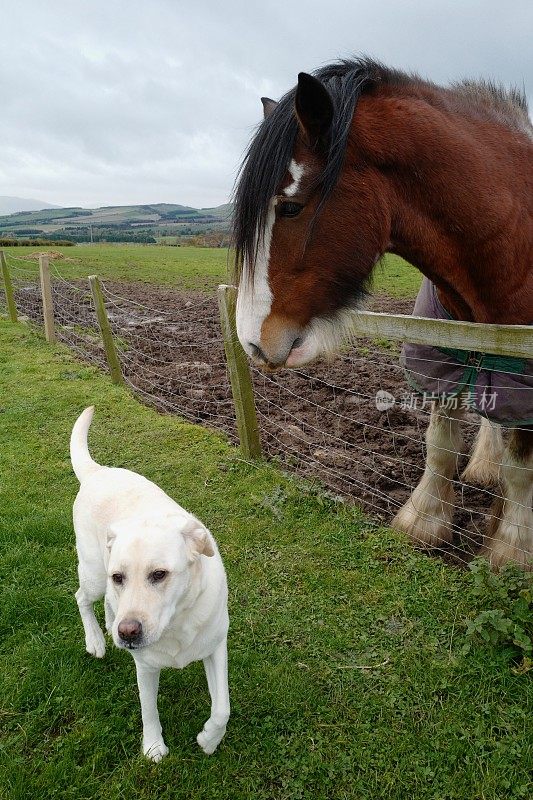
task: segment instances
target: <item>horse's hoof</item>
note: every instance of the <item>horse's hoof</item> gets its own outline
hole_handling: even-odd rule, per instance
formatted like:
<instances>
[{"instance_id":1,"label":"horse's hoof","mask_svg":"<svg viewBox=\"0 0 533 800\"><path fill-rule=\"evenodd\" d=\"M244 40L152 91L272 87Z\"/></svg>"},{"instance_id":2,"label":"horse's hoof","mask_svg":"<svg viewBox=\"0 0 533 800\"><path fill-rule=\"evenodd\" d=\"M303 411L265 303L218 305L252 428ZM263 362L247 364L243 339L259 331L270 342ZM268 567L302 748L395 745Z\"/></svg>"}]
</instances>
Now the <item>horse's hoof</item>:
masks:
<instances>
[{"instance_id":1,"label":"horse's hoof","mask_svg":"<svg viewBox=\"0 0 533 800\"><path fill-rule=\"evenodd\" d=\"M443 515L443 506L440 502L438 507L427 505L426 509L416 509L411 497L397 513L391 523L392 528L405 533L410 537L415 545L422 548L429 549L452 542L453 534L450 517Z\"/></svg>"},{"instance_id":2,"label":"horse's hoof","mask_svg":"<svg viewBox=\"0 0 533 800\"><path fill-rule=\"evenodd\" d=\"M479 553L480 556L486 558L493 570L497 571L507 564L511 562L525 570L529 571L533 571L533 553L527 552L523 549L502 541L490 539L489 541L486 540Z\"/></svg>"}]
</instances>

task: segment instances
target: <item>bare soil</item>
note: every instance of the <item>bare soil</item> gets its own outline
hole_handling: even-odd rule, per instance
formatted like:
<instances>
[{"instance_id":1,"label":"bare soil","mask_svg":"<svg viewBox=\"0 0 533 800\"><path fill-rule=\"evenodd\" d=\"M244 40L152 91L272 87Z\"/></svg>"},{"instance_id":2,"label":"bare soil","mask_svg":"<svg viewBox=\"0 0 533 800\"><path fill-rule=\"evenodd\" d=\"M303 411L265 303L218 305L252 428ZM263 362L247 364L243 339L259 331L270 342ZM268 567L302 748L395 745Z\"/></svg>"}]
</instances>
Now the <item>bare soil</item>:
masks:
<instances>
[{"instance_id":1,"label":"bare soil","mask_svg":"<svg viewBox=\"0 0 533 800\"><path fill-rule=\"evenodd\" d=\"M378 522L389 523L396 510L404 503L421 476L424 465L424 435L430 410L411 394L398 363L399 347L392 342L361 340L349 353L305 369L266 375L254 369L253 374L262 444L266 455L279 461L285 468L330 489L336 495L350 499L366 510ZM234 411L227 375L216 298L205 293L179 291L142 284L107 284L105 288L107 310L118 343L125 380L142 399L159 410L223 431L233 443L237 441ZM84 287L55 281L53 291L60 337L85 359L106 366L90 295ZM455 542L443 551L447 560L463 564L480 545L492 497L491 493L460 483L456 485ZM43 322L37 286L17 287L17 300L20 311L36 322ZM370 309L410 314L413 300L379 296L372 299ZM382 389L392 394L396 401L387 411L376 408L376 393ZM469 445L480 421L474 414L468 421L465 439ZM466 464L465 456L458 456L459 472Z\"/></svg>"}]
</instances>

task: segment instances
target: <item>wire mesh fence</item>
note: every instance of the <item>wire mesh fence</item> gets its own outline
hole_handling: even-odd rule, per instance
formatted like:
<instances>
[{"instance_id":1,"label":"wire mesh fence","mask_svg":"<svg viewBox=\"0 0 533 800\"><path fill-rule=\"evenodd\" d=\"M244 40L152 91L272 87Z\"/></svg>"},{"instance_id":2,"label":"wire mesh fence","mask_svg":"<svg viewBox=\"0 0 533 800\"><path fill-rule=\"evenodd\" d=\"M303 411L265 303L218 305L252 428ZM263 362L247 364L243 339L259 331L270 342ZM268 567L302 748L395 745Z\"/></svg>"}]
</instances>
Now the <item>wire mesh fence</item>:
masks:
<instances>
[{"instance_id":1,"label":"wire mesh fence","mask_svg":"<svg viewBox=\"0 0 533 800\"><path fill-rule=\"evenodd\" d=\"M170 299L167 292L162 293L160 304L150 305L126 295L127 286L118 288L108 283L103 283L103 293L126 383L138 394L161 411L178 413L185 419L224 431L232 442L237 443L235 417L227 375L223 344L220 334L214 299L207 295L176 292ZM153 302L157 300L157 290L154 290Z\"/></svg>"},{"instance_id":2,"label":"wire mesh fence","mask_svg":"<svg viewBox=\"0 0 533 800\"><path fill-rule=\"evenodd\" d=\"M410 390L399 362L399 344L384 339L359 339L349 351L329 362L318 363L309 368L271 373L252 368L254 393L264 455L279 462L286 470L319 483L335 495L355 502L380 522L387 524L404 505L424 474L427 455L426 433L431 416L431 402ZM235 413L227 371L216 298L205 293L105 282L102 290L125 382L142 400L160 410L223 432L232 443L238 443ZM435 473L435 480L447 479L450 489L433 499L442 505L452 506L449 542L431 547L454 563L464 563L495 535L505 515L502 486L496 481L484 486L461 478L480 427L480 417L466 405L462 410L463 442L448 452L454 463L454 475ZM102 367L106 366L92 296L86 281L71 281L57 262L51 262L51 272L57 336L83 359ZM8 257L19 313L38 324L43 324L37 271L22 260ZM497 455L495 473L503 466L503 447L509 439L509 431L503 430ZM521 537L516 546L531 555L528 534ZM504 501L521 505L528 492Z\"/></svg>"}]
</instances>

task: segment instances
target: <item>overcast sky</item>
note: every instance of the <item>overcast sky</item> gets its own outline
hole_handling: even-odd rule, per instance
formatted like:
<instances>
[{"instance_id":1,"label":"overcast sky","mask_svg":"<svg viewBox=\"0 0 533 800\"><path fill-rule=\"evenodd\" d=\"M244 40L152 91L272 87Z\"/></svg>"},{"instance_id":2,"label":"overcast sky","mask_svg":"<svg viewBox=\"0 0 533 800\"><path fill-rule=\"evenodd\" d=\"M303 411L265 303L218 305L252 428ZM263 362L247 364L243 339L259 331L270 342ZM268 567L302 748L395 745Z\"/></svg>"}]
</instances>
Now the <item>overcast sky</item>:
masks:
<instances>
[{"instance_id":1,"label":"overcast sky","mask_svg":"<svg viewBox=\"0 0 533 800\"><path fill-rule=\"evenodd\" d=\"M308 71L343 56L366 53L394 67L417 71L437 82L483 76L524 87L533 107L533 0L274 0L255 4L252 0L91 0L85 3L74 0L5 0L2 12L2 44L0 48L0 194L32 197L59 205L91 206L136 203L169 202L206 207L227 202L241 155L261 114L260 95L277 98L295 83L298 71Z\"/></svg>"}]
</instances>

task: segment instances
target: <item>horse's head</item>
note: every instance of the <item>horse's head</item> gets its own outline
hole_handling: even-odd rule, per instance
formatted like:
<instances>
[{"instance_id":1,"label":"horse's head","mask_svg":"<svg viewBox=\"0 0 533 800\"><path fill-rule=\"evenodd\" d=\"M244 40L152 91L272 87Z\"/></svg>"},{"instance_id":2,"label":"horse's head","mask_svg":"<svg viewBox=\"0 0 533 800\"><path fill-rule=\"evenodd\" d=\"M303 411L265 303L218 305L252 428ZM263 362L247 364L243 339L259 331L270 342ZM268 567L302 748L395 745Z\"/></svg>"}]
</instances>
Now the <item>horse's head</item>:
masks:
<instances>
[{"instance_id":1,"label":"horse's head","mask_svg":"<svg viewBox=\"0 0 533 800\"><path fill-rule=\"evenodd\" d=\"M316 77L301 73L297 86L278 103L264 99L265 118L250 145L237 187L235 228L237 257L241 265L237 309L237 331L245 351L258 362L271 367L296 367L338 347L351 311L363 294L372 269L389 242L390 223L380 174L358 150L357 134L353 124L355 104L363 88L372 84L372 76L360 68L345 76L340 69L321 70Z\"/></svg>"}]
</instances>

